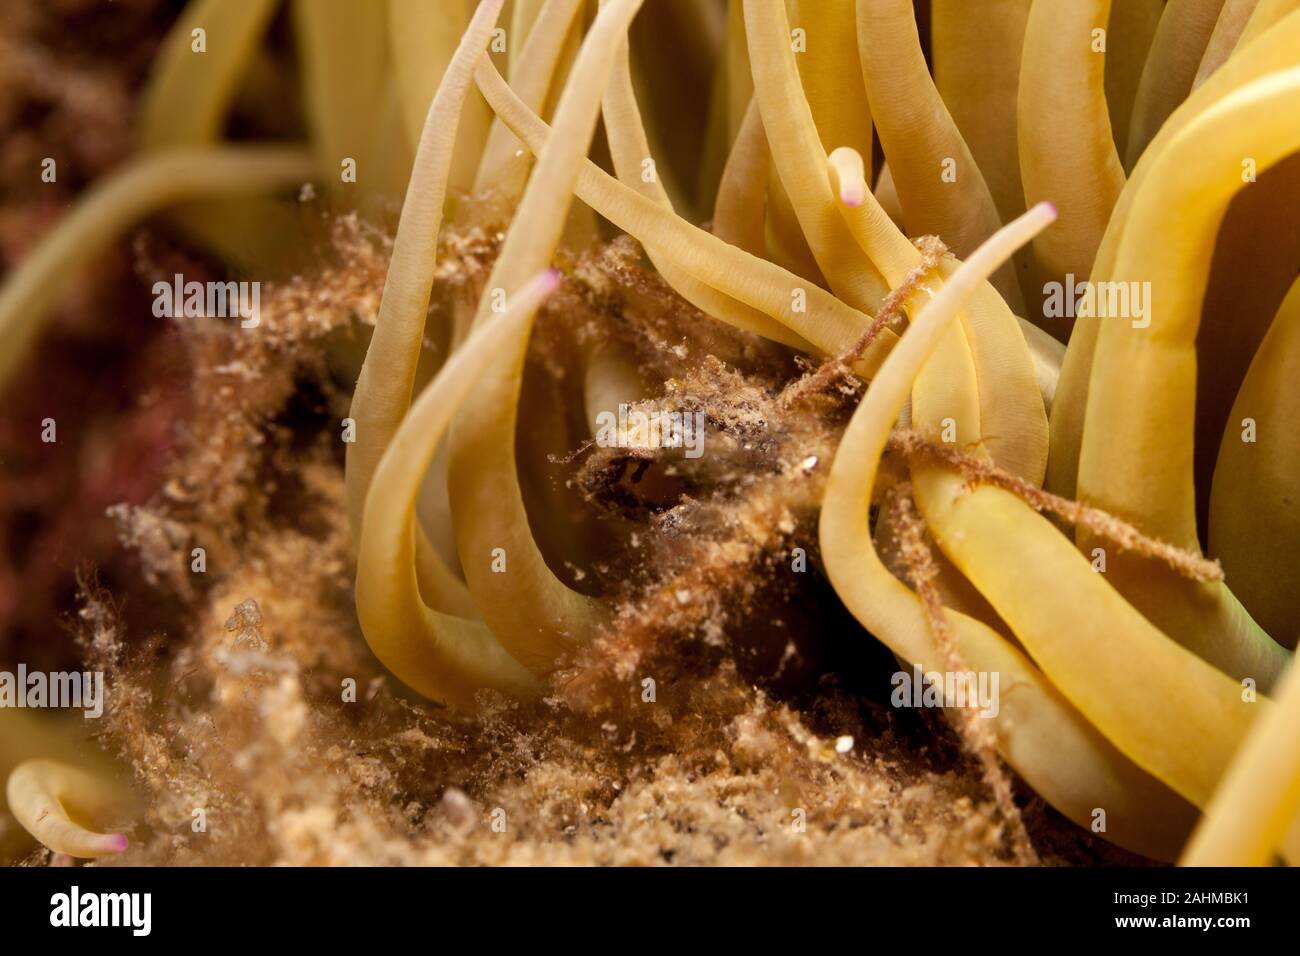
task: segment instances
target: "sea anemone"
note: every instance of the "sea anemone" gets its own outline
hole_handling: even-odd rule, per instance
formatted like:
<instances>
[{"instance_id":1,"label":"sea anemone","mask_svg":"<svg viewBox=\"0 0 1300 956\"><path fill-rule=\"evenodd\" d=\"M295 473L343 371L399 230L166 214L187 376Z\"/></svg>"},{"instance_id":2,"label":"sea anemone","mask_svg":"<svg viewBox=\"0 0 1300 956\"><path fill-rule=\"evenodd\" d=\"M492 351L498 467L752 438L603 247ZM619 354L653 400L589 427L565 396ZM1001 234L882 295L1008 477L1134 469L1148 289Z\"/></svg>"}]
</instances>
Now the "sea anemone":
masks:
<instances>
[{"instance_id":1,"label":"sea anemone","mask_svg":"<svg viewBox=\"0 0 1300 956\"><path fill-rule=\"evenodd\" d=\"M271 0L194 0L157 57L140 115L139 155L93 188L0 289L1 378L17 369L64 277L139 220L165 211L168 227L239 275L305 274L290 254L307 239L299 202L280 193L312 181L335 212L401 209L369 343L315 343L350 389L343 496L361 634L385 669L427 701L472 715L488 700L551 700L595 722L616 714L670 634L716 636L745 622L728 608L824 579L860 628L826 639L881 642L910 672L1000 676L1000 706L984 715L949 681L939 698L994 801L1001 849L1023 864L1038 860L1006 768L1066 818L1130 852L1199 865L1300 860L1300 678L1291 667L1300 613L1291 579L1300 554L1291 381L1300 365L1300 125L1300 3L1295 0L931 0L586 0L295 2L289 24L301 72L302 144L232 142L222 133L238 92L273 98L252 67L277 7ZM73 766L65 734L30 730L1 709L0 761L13 814L46 847L83 858L121 852L126 838L94 829L128 811L108 769ZM660 432L612 446L601 438L602 416L622 408L700 417L719 450L694 461ZM603 268L665 314L657 360L618 326L623 308L593 276ZM540 313L559 320L570 339L539 357ZM709 361L673 366L672 342L690 339ZM812 552L814 571L792 584L785 569Z\"/></svg>"}]
</instances>

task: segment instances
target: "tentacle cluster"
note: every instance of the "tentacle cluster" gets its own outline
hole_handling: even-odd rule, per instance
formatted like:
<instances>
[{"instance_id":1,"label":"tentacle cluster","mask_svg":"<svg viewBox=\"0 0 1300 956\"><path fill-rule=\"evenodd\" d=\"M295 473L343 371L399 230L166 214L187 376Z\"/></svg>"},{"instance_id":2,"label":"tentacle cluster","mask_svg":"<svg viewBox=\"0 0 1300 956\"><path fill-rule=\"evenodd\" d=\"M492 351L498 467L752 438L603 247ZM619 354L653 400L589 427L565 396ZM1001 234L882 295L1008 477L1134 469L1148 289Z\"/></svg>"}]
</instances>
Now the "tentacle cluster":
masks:
<instances>
[{"instance_id":1,"label":"tentacle cluster","mask_svg":"<svg viewBox=\"0 0 1300 956\"><path fill-rule=\"evenodd\" d=\"M334 184L342 157L366 167L370 196L405 194L379 317L352 400L346 501L357 554L356 607L367 642L393 674L428 698L471 709L479 689L540 694L558 663L620 626L611 594L582 588L555 556L580 550L551 473L528 453L528 429L572 430L563 408L531 407L526 365L537 313L561 285L567 258L615 228L637 239L663 280L703 314L822 366L782 397L866 380L826 478L817 536L827 576L852 616L910 666L1000 673L1005 696L988 724L962 718L1022 861L1033 859L1000 768L1003 761L1060 812L1125 847L1162 859L1177 859L1203 810L1188 862L1259 862L1300 855L1300 682L1290 664L1300 620L1292 579L1300 553L1293 374L1300 365L1300 249L1283 227L1300 192L1300 4L1286 0L1068 0L935 1L930 68L908 0L729 0L698 16L705 53L679 67L708 85L703 121L684 146L665 134L661 86L679 81L631 28L664 29L640 0L516 0L505 24L503 3L295 3L310 147L217 146L233 94L275 5L261 0L192 3L159 63L143 112L142 158L94 191L0 291L0 329L9 334L3 376L52 302L52 279L142 216L178 202L239 194L216 215L182 210L176 224L221 253L250 217L275 209L274 191L307 178ZM87 856L118 848L70 821L99 809L96 778L50 763L24 763L10 774L9 799L22 823L48 845ZM508 219L490 275L438 328L425 327L444 227L493 230ZM599 411L667 389L614 342L580 352L581 415L593 433ZM1088 290L1091 314L1056 317L1039 307L1051 285ZM223 42L200 73L183 44L196 23ZM1257 320L1244 335L1210 302L1226 297ZM1269 269L1252 270L1232 237L1251 236ZM1238 374L1207 372L1211 341Z\"/></svg>"}]
</instances>

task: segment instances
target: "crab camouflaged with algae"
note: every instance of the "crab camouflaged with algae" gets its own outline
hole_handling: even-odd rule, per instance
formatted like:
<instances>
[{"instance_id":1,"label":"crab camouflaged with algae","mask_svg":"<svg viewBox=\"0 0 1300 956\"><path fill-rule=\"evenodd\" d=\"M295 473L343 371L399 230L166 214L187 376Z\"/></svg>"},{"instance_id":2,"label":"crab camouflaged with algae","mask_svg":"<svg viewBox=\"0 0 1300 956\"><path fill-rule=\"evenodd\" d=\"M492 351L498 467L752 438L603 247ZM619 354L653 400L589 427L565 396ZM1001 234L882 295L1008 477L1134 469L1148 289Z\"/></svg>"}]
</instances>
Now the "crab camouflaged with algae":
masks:
<instances>
[{"instance_id":1,"label":"crab camouflaged with algae","mask_svg":"<svg viewBox=\"0 0 1300 956\"><path fill-rule=\"evenodd\" d=\"M1253 864L1300 859L1300 679L1290 665L1300 620L1292 577L1300 554L1291 373L1300 366L1300 124L1300 3L1293 0L931 0L531 0L459 2L311 0L290 4L308 146L222 143L235 97L268 95L262 35L277 13L273 0L200 0L189 5L160 55L141 109L140 156L93 188L0 290L1 374L12 372L67 273L141 217L167 209L168 226L234 271L273 270L300 237L302 213L277 193L314 180L342 207L403 199L369 342L361 348L312 311L348 268L292 280L261 329L230 332L247 383L267 373L281 405L295 384L274 359L306 350L344 381L346 469L331 537L355 564L355 610L365 642L390 673L427 700L485 721L511 705L616 729L645 673L672 673L675 655L710 653L772 589L815 587L786 573L810 552L855 624L825 641L880 641L910 671L999 675L1000 706L984 717L954 698L946 709L990 799L1000 850L1025 863L1039 859L1006 767L1063 816L1128 850L1161 860ZM83 858L120 852L124 838L96 830L129 803L105 767L77 765L66 734L0 709L9 811L46 847ZM242 572L232 572L212 596L247 645L190 648L183 663L220 659L213 700L244 700L237 674L255 673L266 740L249 742L253 764L304 733L297 669L267 659L260 611L237 596ZM708 449L697 463L656 442L596 443L598 414L621 406L704 415ZM164 569L187 532L165 515L137 531ZM241 554L228 523L266 514L241 499L204 526ZM149 737L125 754L139 778L172 759ZM298 483L328 500L329 452L318 447ZM119 720L145 724L149 691L125 679ZM96 654L120 657L102 596L93 598ZM1048 290L1078 287L1073 323L1044 306ZM341 672L364 670L354 650L336 649ZM816 746L787 724L766 734ZM178 825L155 808L150 826Z\"/></svg>"}]
</instances>

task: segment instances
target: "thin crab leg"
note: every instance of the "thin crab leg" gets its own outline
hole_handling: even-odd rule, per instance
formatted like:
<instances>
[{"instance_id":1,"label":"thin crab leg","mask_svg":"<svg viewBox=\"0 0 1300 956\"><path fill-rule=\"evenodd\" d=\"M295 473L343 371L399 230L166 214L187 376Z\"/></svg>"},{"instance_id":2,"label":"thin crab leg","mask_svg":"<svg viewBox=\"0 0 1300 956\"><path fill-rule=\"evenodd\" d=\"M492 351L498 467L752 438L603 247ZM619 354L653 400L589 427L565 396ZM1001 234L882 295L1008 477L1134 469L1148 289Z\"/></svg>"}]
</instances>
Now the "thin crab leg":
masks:
<instances>
[{"instance_id":1,"label":"thin crab leg","mask_svg":"<svg viewBox=\"0 0 1300 956\"><path fill-rule=\"evenodd\" d=\"M1266 705L1247 701L1239 684L1157 630L1104 579L1053 524L1007 490L983 485L969 491L959 474L933 469L913 474L919 504L938 545L997 611L1053 684L1124 754L1191 802L1204 806L1251 722Z\"/></svg>"},{"instance_id":2,"label":"thin crab leg","mask_svg":"<svg viewBox=\"0 0 1300 956\"><path fill-rule=\"evenodd\" d=\"M1203 804L1255 712L1235 682L1159 633L1121 597L1056 528L1011 491L987 483L969 487L966 476L923 458L913 461L912 480L917 502L941 550L992 605L1057 688L1123 752L1189 800ZM963 390L973 378L974 364L950 329L919 373L912 390L912 419L924 431L936 431L946 415L957 422L956 443L980 440L979 420ZM1158 716L1145 716L1153 696L1159 701ZM1196 747L1168 745L1178 739L1198 742Z\"/></svg>"},{"instance_id":3,"label":"thin crab leg","mask_svg":"<svg viewBox=\"0 0 1300 956\"><path fill-rule=\"evenodd\" d=\"M1186 797L1199 803L1208 797L1206 770L1220 769L1253 713L1232 681L1156 632L1112 590L1053 526L1007 490L988 486L965 488L965 477L933 464L913 462L912 479L917 502L942 550L996 609L1056 686L1128 755ZM937 430L946 416L957 423L956 443L969 443L982 439L979 416L969 396L975 380L975 359L952 327L918 374L912 392L912 420L923 431ZM1192 696L1209 714L1199 727L1186 708L1165 706L1166 717L1144 722L1137 715L1147 706L1145 694L1133 692L1132 686L1148 687L1163 700L1178 700L1179 680L1205 691ZM1139 673L1141 682L1128 678L1128 684L1103 663L1080 666L1076 661L1079 646L1105 658L1125 647L1130 649L1119 670ZM1163 743L1175 726L1203 741L1196 760L1170 755ZM1061 582L1060 592L1051 600L1053 582ZM1201 736L1208 731L1219 735L1213 742ZM1106 640L1115 644L1115 651L1106 651ZM1059 627L1062 620L1074 622L1069 628ZM1063 638L1071 629L1082 633Z\"/></svg>"},{"instance_id":4,"label":"thin crab leg","mask_svg":"<svg viewBox=\"0 0 1300 956\"><path fill-rule=\"evenodd\" d=\"M1006 228L968 260L919 315L879 371L844 434L828 479L819 525L821 547L827 571L838 594L858 620L906 660L931 669L940 659L917 595L888 571L874 548L869 530L869 504L884 446L921 366L947 333L965 298L1016 248L1051 221L1051 209L1036 208ZM976 670L1001 673L1004 685L1016 690L1004 695L995 721L999 752L1034 788L1063 813L1084 825L1092 821L1094 809L1105 808L1109 821L1108 837L1123 845L1167 860L1175 855L1194 819L1194 810L1123 757L1071 707L1024 655L985 624L951 611L948 615L963 660Z\"/></svg>"}]
</instances>

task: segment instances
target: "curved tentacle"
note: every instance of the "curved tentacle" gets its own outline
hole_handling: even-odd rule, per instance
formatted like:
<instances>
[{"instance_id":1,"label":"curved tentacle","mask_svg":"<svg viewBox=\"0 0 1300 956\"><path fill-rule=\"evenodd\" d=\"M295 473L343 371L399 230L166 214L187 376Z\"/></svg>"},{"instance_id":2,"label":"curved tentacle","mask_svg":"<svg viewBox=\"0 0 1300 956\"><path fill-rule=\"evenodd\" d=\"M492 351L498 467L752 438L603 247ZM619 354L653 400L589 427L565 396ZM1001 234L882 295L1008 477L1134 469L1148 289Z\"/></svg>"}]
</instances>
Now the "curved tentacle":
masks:
<instances>
[{"instance_id":1,"label":"curved tentacle","mask_svg":"<svg viewBox=\"0 0 1300 956\"><path fill-rule=\"evenodd\" d=\"M828 3L823 0L791 0L789 7L790 22L803 30L807 48L806 55L795 56L799 79L824 151L829 153L840 147L849 147L870 162L873 132L869 103L861 72L854 3Z\"/></svg>"},{"instance_id":2,"label":"curved tentacle","mask_svg":"<svg viewBox=\"0 0 1300 956\"><path fill-rule=\"evenodd\" d=\"M241 83L246 77L278 4L272 0L201 0L188 5L167 35L143 91L136 137L143 152L218 145ZM285 236L295 235L301 227L296 204L258 196L247 196L235 201L196 200L169 211L167 220L204 248L240 268L265 270L268 265L282 265L286 258ZM201 30L204 46L202 54L194 51L195 32Z\"/></svg>"},{"instance_id":3,"label":"curved tentacle","mask_svg":"<svg viewBox=\"0 0 1300 956\"><path fill-rule=\"evenodd\" d=\"M1293 580L1278 570L1300 568L1300 463L1291 425L1300 419L1300 404L1293 384L1300 379L1300 283L1296 282L1279 310L1242 383L1219 448L1210 501L1209 552L1222 562L1234 592L1269 633L1286 646L1294 648L1300 635L1300 598ZM1260 431L1248 440L1242 430L1252 425Z\"/></svg>"},{"instance_id":4,"label":"curved tentacle","mask_svg":"<svg viewBox=\"0 0 1300 956\"><path fill-rule=\"evenodd\" d=\"M422 0L388 0L389 22L388 39L392 68L397 83L402 122L408 147L412 155L418 150L429 106L472 18L472 5L466 0L451 0L435 5ZM471 91L462 111L449 181L449 190L453 195L471 190L491 122L490 110L476 91Z\"/></svg>"},{"instance_id":5,"label":"curved tentacle","mask_svg":"<svg viewBox=\"0 0 1300 956\"><path fill-rule=\"evenodd\" d=\"M416 535L415 504L421 481L456 412L500 355L530 325L533 314L558 284L558 275L548 271L518 290L504 315L478 328L418 398L384 452L366 496L357 563L356 603L363 633L378 658L403 681L429 698L471 708L476 690L484 686L526 696L538 693L541 685L503 647L486 625L449 613L446 607L430 606L423 596L415 561Z\"/></svg>"},{"instance_id":6,"label":"curved tentacle","mask_svg":"<svg viewBox=\"0 0 1300 956\"><path fill-rule=\"evenodd\" d=\"M1225 62L1235 49L1258 6L1260 0L1225 0L1193 81L1193 90L1203 84L1206 79Z\"/></svg>"},{"instance_id":7,"label":"curved tentacle","mask_svg":"<svg viewBox=\"0 0 1300 956\"><path fill-rule=\"evenodd\" d=\"M541 114L554 81L569 34L583 6L583 0L546 0L529 26L529 32L518 57L512 60L510 71L511 84L523 101L536 113ZM513 206L522 192L531 166L531 157L521 149L517 139L499 119L494 119L479 166L474 189L480 193L491 189L498 204L504 209ZM516 33L523 25L517 17L513 27Z\"/></svg>"},{"instance_id":8,"label":"curved tentacle","mask_svg":"<svg viewBox=\"0 0 1300 956\"><path fill-rule=\"evenodd\" d=\"M604 96L603 113L615 169L619 180L668 211L673 212L671 200L658 175L658 166L647 141L631 78L627 46L625 42L618 53L609 88ZM647 247L647 254L665 280L685 299L707 314L725 317L729 324L803 350L811 348L808 343L768 316L713 289L659 256L654 247Z\"/></svg>"},{"instance_id":9,"label":"curved tentacle","mask_svg":"<svg viewBox=\"0 0 1300 956\"><path fill-rule=\"evenodd\" d=\"M1042 280L1063 283L1068 274L1084 281L1090 274L1111 213L1126 179L1113 139L1104 88L1105 52L1097 49L1093 32L1104 28L1111 10L1111 0L1035 0L1026 31L1019 112L1019 146L1026 204L1052 200L1062 214L1057 225L1036 238L1034 249Z\"/></svg>"},{"instance_id":10,"label":"curved tentacle","mask_svg":"<svg viewBox=\"0 0 1300 956\"><path fill-rule=\"evenodd\" d=\"M826 354L839 354L848 350L871 325L871 317L843 303L833 295L770 262L758 258L679 218L616 180L589 161L581 167L575 187L577 196L621 229L648 246L654 246L666 260L710 286L770 316ZM541 150L552 134L546 124L522 104L490 63L481 63L476 76L482 91L497 112L535 153ZM855 366L855 370L869 378L898 336L885 328ZM803 293L807 309L795 308L796 293Z\"/></svg>"},{"instance_id":11,"label":"curved tentacle","mask_svg":"<svg viewBox=\"0 0 1300 956\"><path fill-rule=\"evenodd\" d=\"M1024 212L1025 202L1017 143L1017 106L1020 91L1021 57L1032 0L987 0L977 5L961 0L932 0L931 39L934 81L944 103L984 177L1002 221L1009 221Z\"/></svg>"},{"instance_id":12,"label":"curved tentacle","mask_svg":"<svg viewBox=\"0 0 1300 956\"><path fill-rule=\"evenodd\" d=\"M1237 43L1233 53L1245 47L1273 26L1300 8L1300 0L1259 0Z\"/></svg>"},{"instance_id":13,"label":"curved tentacle","mask_svg":"<svg viewBox=\"0 0 1300 956\"><path fill-rule=\"evenodd\" d=\"M1051 222L1052 212L1039 206L1009 226L970 258L918 316L881 368L843 436L828 479L819 526L823 559L834 587L853 615L904 659L928 668L938 658L918 597L886 569L870 540L868 508L881 454L921 366L947 334L964 299L1017 247ZM963 660L974 669L998 672L1017 692L1004 695L1001 711L994 720L1000 754L1051 803L1071 818L1086 822L1095 807L1105 807L1112 823L1109 835L1122 844L1165 859L1175 854L1194 818L1192 809L1133 765L1086 722L1023 654L986 625L960 614L947 613Z\"/></svg>"},{"instance_id":14,"label":"curved tentacle","mask_svg":"<svg viewBox=\"0 0 1300 956\"><path fill-rule=\"evenodd\" d=\"M713 219L713 231L719 238L755 256L762 256L765 250L766 184L770 169L768 146L757 101L751 100L735 142L725 165L717 193Z\"/></svg>"},{"instance_id":15,"label":"curved tentacle","mask_svg":"<svg viewBox=\"0 0 1300 956\"><path fill-rule=\"evenodd\" d=\"M7 345L0 353L0 383L7 380L24 355L49 309L53 307L68 277L139 220L175 204L200 197L257 195L309 180L314 170L308 152L294 148L254 146L205 149L181 149L150 155L133 162L91 188L27 259L8 278L0 292L0 331Z\"/></svg>"},{"instance_id":16,"label":"curved tentacle","mask_svg":"<svg viewBox=\"0 0 1300 956\"><path fill-rule=\"evenodd\" d=\"M939 235L959 259L967 255L999 227L1000 219L987 184L942 100L927 69L910 0L861 0L856 11L862 70L879 136L902 206L908 233ZM1015 311L1024 311L1019 282L1009 266L1001 268L993 284Z\"/></svg>"},{"instance_id":17,"label":"curved tentacle","mask_svg":"<svg viewBox=\"0 0 1300 956\"><path fill-rule=\"evenodd\" d=\"M200 0L188 6L170 31L155 61L141 104L139 125L140 145L147 150L212 143L218 139L241 78L277 6L277 0ZM194 54L192 30L205 30L206 53Z\"/></svg>"},{"instance_id":18,"label":"curved tentacle","mask_svg":"<svg viewBox=\"0 0 1300 956\"><path fill-rule=\"evenodd\" d=\"M1295 733L1300 717L1300 668L1292 667L1280 686L1275 709L1253 727L1220 784L1179 862L1185 866L1269 866L1280 847L1285 847L1289 855L1294 854L1296 826L1300 816L1300 734Z\"/></svg>"},{"instance_id":19,"label":"curved tentacle","mask_svg":"<svg viewBox=\"0 0 1300 956\"><path fill-rule=\"evenodd\" d=\"M69 764L49 759L32 759L21 764L9 774L6 790L10 810L22 826L44 845L56 852L79 858L96 858L124 852L130 843L124 833L101 833L92 828L122 814L126 799L125 792L105 778Z\"/></svg>"},{"instance_id":20,"label":"curved tentacle","mask_svg":"<svg viewBox=\"0 0 1300 956\"><path fill-rule=\"evenodd\" d=\"M971 489L965 475L924 459L913 462L912 477L917 503L942 551L986 598L1053 683L1100 730L1128 756L1191 801L1202 805L1255 713L1235 682L1159 633L1124 600L1052 524L1009 490L982 483ZM944 415L958 423L957 443L980 439L979 422L961 393L961 381L970 379L975 367L949 333L939 344L916 379L912 394L912 420L924 431L937 431ZM1149 715L1151 696L1160 701L1159 716Z\"/></svg>"},{"instance_id":21,"label":"curved tentacle","mask_svg":"<svg viewBox=\"0 0 1300 956\"><path fill-rule=\"evenodd\" d=\"M604 604L571 589L554 575L531 533L519 483L514 441L524 361L532 315L519 336L504 349L498 364L483 377L451 434L449 488L453 511L457 514L456 539L469 588L479 610L505 648L537 674L546 671L563 651L591 637L608 615ZM547 139L484 292L475 324L486 322L500 296L511 297L525 277L548 266L560 239L566 213L598 119L601 99L620 44L642 0L615 0L602 9L584 42L557 108L554 134ZM493 554L505 556L506 571L493 571Z\"/></svg>"},{"instance_id":22,"label":"curved tentacle","mask_svg":"<svg viewBox=\"0 0 1300 956\"><path fill-rule=\"evenodd\" d=\"M988 451L1000 465L1038 485L1045 474L1048 450L1048 423L1031 355L1022 326L990 284L977 289L961 320L976 367L979 409ZM861 179L863 164L846 148L831 155L830 169L842 199L841 211L856 241L896 290L904 285L907 276L923 264L917 249L899 232ZM937 279L944 282L958 266L950 256L937 264ZM918 306L915 296L903 305L910 315Z\"/></svg>"},{"instance_id":23,"label":"curved tentacle","mask_svg":"<svg viewBox=\"0 0 1300 956\"><path fill-rule=\"evenodd\" d=\"M318 166L318 179L339 194L346 187L339 173L342 160L352 158L357 164L357 181L366 183L369 190L396 199L405 188L410 159L404 134L386 141L381 135L386 111L393 121L397 120L397 103L388 84L388 11L383 3L357 5L344 0L293 0L292 9L302 64L304 103ZM395 122L390 131L399 132Z\"/></svg>"},{"instance_id":24,"label":"curved tentacle","mask_svg":"<svg viewBox=\"0 0 1300 956\"><path fill-rule=\"evenodd\" d=\"M1132 169L1161 127L1192 89L1195 77L1225 0L1168 0L1156 31L1135 97L1126 149L1126 168Z\"/></svg>"},{"instance_id":25,"label":"curved tentacle","mask_svg":"<svg viewBox=\"0 0 1300 956\"><path fill-rule=\"evenodd\" d=\"M1021 57L1032 0L991 0L975 5L958 0L931 0L931 58L935 85L987 184L1002 222L1008 222L1026 210L1017 133ZM1018 250L1012 260L1026 308L1038 301L1041 284L1037 277L1031 250Z\"/></svg>"},{"instance_id":26,"label":"curved tentacle","mask_svg":"<svg viewBox=\"0 0 1300 956\"><path fill-rule=\"evenodd\" d=\"M1193 440L1196 403L1196 338L1215 237L1231 197L1243 186L1239 162L1245 148L1264 170L1300 147L1300 134L1290 117L1300 99L1300 67L1260 78L1221 99L1183 130L1158 160L1144 191L1137 196L1114 269L1101 277L1107 281L1147 283L1146 321L1111 318L1100 323L1079 462L1079 498L1134 521L1145 532L1190 550L1199 550L1193 463ZM1158 627L1231 675L1271 686L1290 656L1258 626L1224 583L1192 583L1135 556L1120 554L1110 561L1107 576ZM1129 413L1134 405L1145 410L1140 417Z\"/></svg>"},{"instance_id":27,"label":"curved tentacle","mask_svg":"<svg viewBox=\"0 0 1300 956\"><path fill-rule=\"evenodd\" d=\"M790 40L790 27L782 0L745 0L745 22L757 99L772 153L773 165L791 202L803 233L823 275L836 296L859 310L875 310L887 292L883 279L852 242L839 215L830 188L821 141L809 104L804 96Z\"/></svg>"},{"instance_id":28,"label":"curved tentacle","mask_svg":"<svg viewBox=\"0 0 1300 956\"><path fill-rule=\"evenodd\" d=\"M1106 62L1105 95L1116 146L1121 156L1125 155L1133 108L1142 74L1166 0L1123 0L1112 4L1106 35Z\"/></svg>"},{"instance_id":29,"label":"curved tentacle","mask_svg":"<svg viewBox=\"0 0 1300 956\"><path fill-rule=\"evenodd\" d=\"M429 108L399 224L376 325L353 396L350 414L356 424L356 440L347 446L345 475L348 515L354 541L360 541L364 506L376 468L409 408L425 330L425 322L435 270L437 244L460 117L471 85L472 71L483 54L504 0L488 0L479 7L450 64ZM477 613L465 584L436 557L425 533L417 528L417 551L422 587L429 601L449 612L472 618Z\"/></svg>"},{"instance_id":30,"label":"curved tentacle","mask_svg":"<svg viewBox=\"0 0 1300 956\"><path fill-rule=\"evenodd\" d=\"M1300 43L1300 8L1277 23L1232 57L1179 107L1152 142L1132 172L1115 208L1094 264L1095 278L1105 277L1112 269L1136 197L1144 191L1148 175L1169 142L1208 107L1234 90L1270 72L1296 64L1295 50ZM1049 489L1068 498L1076 497L1078 462L1097 337L1102 323L1090 319L1076 322L1062 365L1051 420L1051 447L1047 483Z\"/></svg>"}]
</instances>

